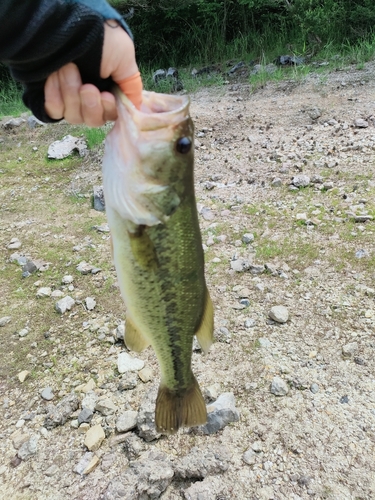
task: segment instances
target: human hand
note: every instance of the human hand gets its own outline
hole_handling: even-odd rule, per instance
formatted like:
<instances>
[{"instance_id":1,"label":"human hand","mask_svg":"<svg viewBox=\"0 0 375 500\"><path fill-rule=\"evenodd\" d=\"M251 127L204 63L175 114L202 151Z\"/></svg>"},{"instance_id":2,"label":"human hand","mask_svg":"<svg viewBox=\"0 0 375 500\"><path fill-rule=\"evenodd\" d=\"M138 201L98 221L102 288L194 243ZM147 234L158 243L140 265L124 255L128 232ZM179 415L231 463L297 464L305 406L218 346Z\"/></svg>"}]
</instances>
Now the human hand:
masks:
<instances>
[{"instance_id":1,"label":"human hand","mask_svg":"<svg viewBox=\"0 0 375 500\"><path fill-rule=\"evenodd\" d=\"M82 84L81 78L78 67L73 63L69 63L47 77L44 90L45 96L45 109L48 115L54 119L64 118L72 124L84 123L91 127L99 127L109 120L114 120L118 117L114 95L109 92L100 92L98 88L91 84ZM111 76L114 81L119 82L124 91L123 81L138 72L138 68L135 58L134 44L128 34L120 27L112 27L106 23L104 27L104 39L100 73L101 78L105 79ZM141 80L137 87L137 95L129 96L132 101L139 104L142 87ZM109 21L115 24L116 21Z\"/></svg>"}]
</instances>

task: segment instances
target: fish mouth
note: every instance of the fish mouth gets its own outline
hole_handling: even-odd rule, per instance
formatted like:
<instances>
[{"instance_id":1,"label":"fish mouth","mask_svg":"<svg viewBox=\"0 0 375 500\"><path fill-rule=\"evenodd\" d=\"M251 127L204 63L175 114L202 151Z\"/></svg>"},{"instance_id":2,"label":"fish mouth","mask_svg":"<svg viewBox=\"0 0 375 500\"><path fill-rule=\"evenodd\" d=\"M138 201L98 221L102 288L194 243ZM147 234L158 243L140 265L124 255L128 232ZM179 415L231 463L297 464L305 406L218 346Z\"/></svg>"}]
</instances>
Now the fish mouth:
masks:
<instances>
[{"instance_id":1,"label":"fish mouth","mask_svg":"<svg viewBox=\"0 0 375 500\"><path fill-rule=\"evenodd\" d=\"M140 132L155 131L167 127L174 127L178 125L183 121L189 117L189 105L191 100L186 96L164 94L147 91L142 91L142 103L139 111L130 100L123 94L119 88L115 88L115 97L125 106L126 110L131 116L134 123Z\"/></svg>"}]
</instances>

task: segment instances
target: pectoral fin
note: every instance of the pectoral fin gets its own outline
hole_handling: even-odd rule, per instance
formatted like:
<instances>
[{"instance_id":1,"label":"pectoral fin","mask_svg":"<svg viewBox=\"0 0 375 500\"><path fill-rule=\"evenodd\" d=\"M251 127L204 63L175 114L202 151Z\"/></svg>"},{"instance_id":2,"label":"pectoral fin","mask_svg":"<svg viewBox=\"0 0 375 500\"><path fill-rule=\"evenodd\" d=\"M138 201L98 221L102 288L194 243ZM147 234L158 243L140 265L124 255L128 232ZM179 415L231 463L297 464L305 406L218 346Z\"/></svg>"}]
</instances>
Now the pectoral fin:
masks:
<instances>
[{"instance_id":1,"label":"pectoral fin","mask_svg":"<svg viewBox=\"0 0 375 500\"><path fill-rule=\"evenodd\" d=\"M136 352L140 352L147 348L151 344L145 338L137 329L129 317L126 317L125 328L125 343L128 349Z\"/></svg>"},{"instance_id":2,"label":"pectoral fin","mask_svg":"<svg viewBox=\"0 0 375 500\"><path fill-rule=\"evenodd\" d=\"M206 287L205 304L204 311L200 325L198 329L195 334L200 345L203 351L207 353L213 341L214 316L213 305L208 291Z\"/></svg>"}]
</instances>

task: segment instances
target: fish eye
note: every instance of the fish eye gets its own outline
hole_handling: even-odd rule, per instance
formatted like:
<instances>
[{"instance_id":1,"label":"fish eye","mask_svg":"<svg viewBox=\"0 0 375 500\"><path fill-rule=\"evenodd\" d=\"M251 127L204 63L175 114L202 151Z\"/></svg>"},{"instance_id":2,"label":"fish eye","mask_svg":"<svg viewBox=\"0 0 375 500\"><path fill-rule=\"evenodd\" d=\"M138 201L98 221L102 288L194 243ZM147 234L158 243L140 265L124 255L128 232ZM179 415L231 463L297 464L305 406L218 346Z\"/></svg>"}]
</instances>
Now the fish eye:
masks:
<instances>
[{"instance_id":1,"label":"fish eye","mask_svg":"<svg viewBox=\"0 0 375 500\"><path fill-rule=\"evenodd\" d=\"M182 137L177 140L176 145L177 152L181 153L182 154L186 154L190 151L192 144L191 140L187 137Z\"/></svg>"}]
</instances>

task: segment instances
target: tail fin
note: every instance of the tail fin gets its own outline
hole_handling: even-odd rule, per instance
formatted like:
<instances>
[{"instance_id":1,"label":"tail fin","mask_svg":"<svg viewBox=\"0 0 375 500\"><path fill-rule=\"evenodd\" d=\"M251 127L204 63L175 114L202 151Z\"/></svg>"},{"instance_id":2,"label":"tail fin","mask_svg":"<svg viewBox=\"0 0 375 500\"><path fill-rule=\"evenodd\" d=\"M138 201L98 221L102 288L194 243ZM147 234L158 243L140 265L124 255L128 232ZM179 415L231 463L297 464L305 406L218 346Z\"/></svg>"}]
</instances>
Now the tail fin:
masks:
<instances>
[{"instance_id":1,"label":"tail fin","mask_svg":"<svg viewBox=\"0 0 375 500\"><path fill-rule=\"evenodd\" d=\"M179 392L173 391L162 385L160 386L156 402L155 417L157 431L162 433L173 434L177 432L180 427L190 427L205 424L207 420L207 415L206 406L197 381L193 375L193 383L189 388Z\"/></svg>"}]
</instances>

